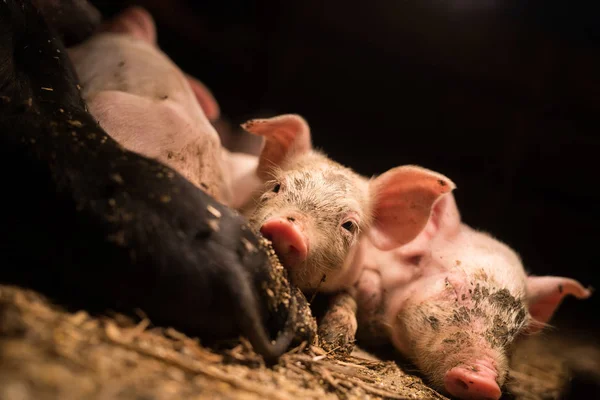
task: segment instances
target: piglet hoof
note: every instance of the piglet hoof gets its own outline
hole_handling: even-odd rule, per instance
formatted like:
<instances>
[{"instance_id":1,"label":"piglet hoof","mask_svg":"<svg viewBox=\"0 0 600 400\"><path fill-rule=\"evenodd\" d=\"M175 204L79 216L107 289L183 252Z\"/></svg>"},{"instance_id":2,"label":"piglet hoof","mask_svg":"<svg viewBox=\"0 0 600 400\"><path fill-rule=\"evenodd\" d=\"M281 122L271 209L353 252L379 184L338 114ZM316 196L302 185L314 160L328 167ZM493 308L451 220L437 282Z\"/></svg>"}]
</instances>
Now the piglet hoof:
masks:
<instances>
[{"instance_id":1,"label":"piglet hoof","mask_svg":"<svg viewBox=\"0 0 600 400\"><path fill-rule=\"evenodd\" d=\"M341 293L334 296L331 301L328 309L321 321L318 328L319 344L325 351L333 353L348 355L353 351L357 328L357 322L356 315L357 305L355 300L347 293Z\"/></svg>"},{"instance_id":2,"label":"piglet hoof","mask_svg":"<svg viewBox=\"0 0 600 400\"><path fill-rule=\"evenodd\" d=\"M333 353L343 355L350 355L354 349L354 343L355 337L354 335L347 326L341 326L337 327L329 326L326 328L319 328L318 335L319 333L319 346L328 353Z\"/></svg>"}]
</instances>

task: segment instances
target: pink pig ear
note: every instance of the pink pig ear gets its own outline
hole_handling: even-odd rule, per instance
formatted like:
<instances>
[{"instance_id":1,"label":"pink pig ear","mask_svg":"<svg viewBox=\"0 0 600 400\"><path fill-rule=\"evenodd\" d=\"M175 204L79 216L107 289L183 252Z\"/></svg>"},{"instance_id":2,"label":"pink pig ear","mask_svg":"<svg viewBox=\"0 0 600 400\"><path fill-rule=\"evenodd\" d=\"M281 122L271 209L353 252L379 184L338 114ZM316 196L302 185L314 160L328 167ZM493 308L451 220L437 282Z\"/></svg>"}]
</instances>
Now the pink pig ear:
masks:
<instances>
[{"instance_id":1,"label":"pink pig ear","mask_svg":"<svg viewBox=\"0 0 600 400\"><path fill-rule=\"evenodd\" d=\"M307 123L301 116L293 114L287 114L265 119L256 119L248 121L241 125L245 130L253 134L265 137L265 141L264 146L260 155L257 173L260 179L267 180L272 167L282 165L286 159L306 153L311 150L312 146L311 142L310 129Z\"/></svg>"},{"instance_id":2,"label":"pink pig ear","mask_svg":"<svg viewBox=\"0 0 600 400\"><path fill-rule=\"evenodd\" d=\"M529 311L534 320L527 329L530 333L539 331L551 318L562 301L565 296L572 295L579 299L585 299L592 295L592 291L583 287L579 282L573 279L563 277L547 276L530 276L526 279L529 308Z\"/></svg>"},{"instance_id":3,"label":"pink pig ear","mask_svg":"<svg viewBox=\"0 0 600 400\"><path fill-rule=\"evenodd\" d=\"M156 44L156 29L154 21L150 13L145 8L138 6L133 6L126 9L116 16L100 25L99 32L108 32L126 34L145 41L151 44Z\"/></svg>"},{"instance_id":4,"label":"pink pig ear","mask_svg":"<svg viewBox=\"0 0 600 400\"><path fill-rule=\"evenodd\" d=\"M369 234L375 246L384 251L407 243L414 239L425 227L431 215L434 204L445 194L455 189L455 184L449 179L443 175L417 166L400 166L392 169L371 181L370 185L373 201L374 224L369 230Z\"/></svg>"},{"instance_id":5,"label":"pink pig ear","mask_svg":"<svg viewBox=\"0 0 600 400\"><path fill-rule=\"evenodd\" d=\"M192 76L184 72L184 74L189 83L200 106L204 112L209 121L214 121L218 119L220 115L220 108L218 104L211 91L201 82Z\"/></svg>"}]
</instances>

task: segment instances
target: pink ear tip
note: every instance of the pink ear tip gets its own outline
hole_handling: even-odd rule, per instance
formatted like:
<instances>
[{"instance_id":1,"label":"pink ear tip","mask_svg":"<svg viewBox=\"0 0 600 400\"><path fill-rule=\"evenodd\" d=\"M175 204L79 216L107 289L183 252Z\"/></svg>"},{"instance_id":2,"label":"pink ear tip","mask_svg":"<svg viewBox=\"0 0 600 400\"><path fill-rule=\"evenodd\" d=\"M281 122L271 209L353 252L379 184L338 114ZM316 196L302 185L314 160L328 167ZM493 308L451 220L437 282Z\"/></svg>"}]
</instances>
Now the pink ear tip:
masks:
<instances>
[{"instance_id":1,"label":"pink ear tip","mask_svg":"<svg viewBox=\"0 0 600 400\"><path fill-rule=\"evenodd\" d=\"M587 286L589 287L585 288L578 282L572 287L571 294L574 296L579 299L586 299L590 297L593 293L595 289L591 286Z\"/></svg>"},{"instance_id":2,"label":"pink ear tip","mask_svg":"<svg viewBox=\"0 0 600 400\"><path fill-rule=\"evenodd\" d=\"M265 120L259 119L252 119L245 122L240 125L243 129L251 133L254 133L255 129L254 129L256 125L260 124L265 122Z\"/></svg>"},{"instance_id":3,"label":"pink ear tip","mask_svg":"<svg viewBox=\"0 0 600 400\"><path fill-rule=\"evenodd\" d=\"M456 186L454 182L446 177L442 177L438 179L439 186L440 184L443 193L448 193L456 189Z\"/></svg>"},{"instance_id":4,"label":"pink ear tip","mask_svg":"<svg viewBox=\"0 0 600 400\"><path fill-rule=\"evenodd\" d=\"M141 6L135 5L128 7L125 11L132 14L137 14L142 17L145 18L152 20L152 16L150 12L145 8Z\"/></svg>"}]
</instances>

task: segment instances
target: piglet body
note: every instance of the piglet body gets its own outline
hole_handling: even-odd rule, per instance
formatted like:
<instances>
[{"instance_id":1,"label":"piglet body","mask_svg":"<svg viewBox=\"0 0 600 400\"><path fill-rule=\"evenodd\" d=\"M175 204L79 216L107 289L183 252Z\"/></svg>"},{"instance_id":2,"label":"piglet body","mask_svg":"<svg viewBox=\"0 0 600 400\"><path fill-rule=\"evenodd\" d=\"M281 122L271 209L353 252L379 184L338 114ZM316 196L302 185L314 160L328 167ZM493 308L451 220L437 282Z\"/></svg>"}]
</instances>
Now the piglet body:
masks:
<instances>
[{"instance_id":1,"label":"piglet body","mask_svg":"<svg viewBox=\"0 0 600 400\"><path fill-rule=\"evenodd\" d=\"M68 50L83 86L82 93L91 113L115 140L129 150L160 161L174 169L221 202L235 207L237 203L232 202L230 168L239 171L248 161L243 155L231 154L222 147L218 133L209 121L218 118L220 112L218 104L208 89L201 83L181 70L157 47L154 21L146 10L140 7L131 7L103 25L102 30L86 41ZM243 158L239 163L237 157Z\"/></svg>"},{"instance_id":2,"label":"piglet body","mask_svg":"<svg viewBox=\"0 0 600 400\"><path fill-rule=\"evenodd\" d=\"M365 236L360 245L363 257L354 261L360 264L363 271L355 286L350 290L358 305L358 338L371 343L389 339L399 351L411 359L428 377L434 386L458 398L471 399L498 399L501 394L501 386L506 381L510 345L519 334L539 330L550 318L564 296L570 294L584 299L591 294L575 280L559 277L528 277L517 254L503 243L462 223L452 193L443 196L435 206L433 214L426 227L413 242L386 252L379 250Z\"/></svg>"}]
</instances>

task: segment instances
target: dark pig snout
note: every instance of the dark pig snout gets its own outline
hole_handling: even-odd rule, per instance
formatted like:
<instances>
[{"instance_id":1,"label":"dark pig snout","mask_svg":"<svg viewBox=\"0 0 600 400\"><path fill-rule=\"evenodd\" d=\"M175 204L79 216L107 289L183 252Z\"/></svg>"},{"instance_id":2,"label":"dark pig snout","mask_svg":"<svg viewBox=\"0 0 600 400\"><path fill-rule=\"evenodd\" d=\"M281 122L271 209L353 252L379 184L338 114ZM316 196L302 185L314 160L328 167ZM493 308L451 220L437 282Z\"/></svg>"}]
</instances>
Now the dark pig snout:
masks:
<instances>
[{"instance_id":1,"label":"dark pig snout","mask_svg":"<svg viewBox=\"0 0 600 400\"><path fill-rule=\"evenodd\" d=\"M455 367L451 369L445 374L444 383L445 388L451 395L461 399L484 400L498 400L501 395L501 391L496 381L498 374L496 370L489 362L482 361L478 361L468 366L464 365Z\"/></svg>"},{"instance_id":2,"label":"dark pig snout","mask_svg":"<svg viewBox=\"0 0 600 400\"><path fill-rule=\"evenodd\" d=\"M271 241L276 252L286 268L292 269L297 267L306 260L308 253L308 241L299 224L294 217L284 218L280 217L268 219L261 227L259 232L267 239Z\"/></svg>"}]
</instances>

